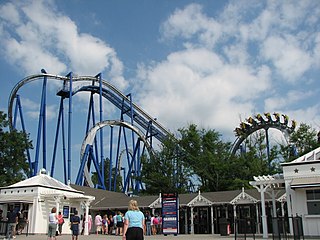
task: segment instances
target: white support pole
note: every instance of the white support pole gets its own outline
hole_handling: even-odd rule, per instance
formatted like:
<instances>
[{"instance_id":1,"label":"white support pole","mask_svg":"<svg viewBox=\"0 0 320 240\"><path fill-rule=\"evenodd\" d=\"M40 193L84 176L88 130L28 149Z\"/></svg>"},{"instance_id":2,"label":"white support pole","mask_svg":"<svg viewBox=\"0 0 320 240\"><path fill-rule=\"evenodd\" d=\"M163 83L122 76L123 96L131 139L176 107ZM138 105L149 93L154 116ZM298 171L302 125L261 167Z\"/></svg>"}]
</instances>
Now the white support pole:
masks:
<instances>
[{"instance_id":1,"label":"white support pole","mask_svg":"<svg viewBox=\"0 0 320 240\"><path fill-rule=\"evenodd\" d=\"M215 234L214 227L214 211L213 206L212 204L210 208L211 210L211 224L212 234Z\"/></svg>"},{"instance_id":2,"label":"white support pole","mask_svg":"<svg viewBox=\"0 0 320 240\"><path fill-rule=\"evenodd\" d=\"M191 229L190 233L193 234L194 234L194 223L193 219L194 215L193 209L195 208L191 207L191 220L190 218L191 222Z\"/></svg>"},{"instance_id":3,"label":"white support pole","mask_svg":"<svg viewBox=\"0 0 320 240\"><path fill-rule=\"evenodd\" d=\"M258 234L262 233L260 231L260 220L259 222L260 217L259 206L257 202L255 206L256 206L256 218L257 226L256 233Z\"/></svg>"},{"instance_id":4,"label":"white support pole","mask_svg":"<svg viewBox=\"0 0 320 240\"><path fill-rule=\"evenodd\" d=\"M57 213L61 210L59 210L60 206L60 197L59 196L55 196L54 199L54 200L56 204L56 211Z\"/></svg>"},{"instance_id":5,"label":"white support pole","mask_svg":"<svg viewBox=\"0 0 320 240\"><path fill-rule=\"evenodd\" d=\"M233 207L234 223L234 235L237 231L236 226L237 226L236 221L237 216L236 209L236 204L234 204Z\"/></svg>"},{"instance_id":6,"label":"white support pole","mask_svg":"<svg viewBox=\"0 0 320 240\"><path fill-rule=\"evenodd\" d=\"M268 237L267 218L266 213L265 198L265 194L264 196L265 189L263 185L260 185L261 201L262 219L263 236L263 238L267 239Z\"/></svg>"},{"instance_id":7,"label":"white support pole","mask_svg":"<svg viewBox=\"0 0 320 240\"><path fill-rule=\"evenodd\" d=\"M91 202L87 201L85 203L85 224L84 235L89 235L89 207L90 203Z\"/></svg>"},{"instance_id":8,"label":"white support pole","mask_svg":"<svg viewBox=\"0 0 320 240\"><path fill-rule=\"evenodd\" d=\"M291 183L292 179L289 183L289 181L285 181L286 193L287 209L288 213L288 217L291 217L293 216L292 206L291 191ZM292 217L290 221L290 218L289 219L289 227L290 233L292 236L293 232L293 226Z\"/></svg>"}]
</instances>

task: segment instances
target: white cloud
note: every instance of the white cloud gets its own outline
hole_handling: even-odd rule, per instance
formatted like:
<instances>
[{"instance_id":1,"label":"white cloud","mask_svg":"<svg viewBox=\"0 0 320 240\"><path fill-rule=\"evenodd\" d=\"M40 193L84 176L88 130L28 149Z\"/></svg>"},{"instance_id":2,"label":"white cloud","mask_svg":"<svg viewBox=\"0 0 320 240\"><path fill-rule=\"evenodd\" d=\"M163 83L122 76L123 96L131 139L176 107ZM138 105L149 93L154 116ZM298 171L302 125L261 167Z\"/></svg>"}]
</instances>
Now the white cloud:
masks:
<instances>
[{"instance_id":1,"label":"white cloud","mask_svg":"<svg viewBox=\"0 0 320 240\"><path fill-rule=\"evenodd\" d=\"M40 104L33 101L33 100L26 98L24 99L23 100L23 107L26 111L26 113L27 117L28 117L34 121L39 119L40 111ZM57 105L54 104L52 105L47 104L46 107L46 119L49 121L57 118L57 109L58 109Z\"/></svg>"},{"instance_id":2,"label":"white cloud","mask_svg":"<svg viewBox=\"0 0 320 240\"><path fill-rule=\"evenodd\" d=\"M293 106L299 102L299 101L307 99L310 97L315 95L316 93L312 91L304 92L306 91L296 90L291 90L286 93L286 95L282 96L274 96L271 98L267 98L265 101L265 109L274 109L276 112L276 109L285 109L289 107L291 108Z\"/></svg>"},{"instance_id":3,"label":"white cloud","mask_svg":"<svg viewBox=\"0 0 320 240\"><path fill-rule=\"evenodd\" d=\"M285 37L287 38L275 37L268 37L262 45L262 49L261 51L263 55L267 60L271 60L279 73L285 80L293 82L299 79L312 65L312 59L307 52L300 48L294 38L290 36Z\"/></svg>"},{"instance_id":4,"label":"white cloud","mask_svg":"<svg viewBox=\"0 0 320 240\"><path fill-rule=\"evenodd\" d=\"M82 75L95 75L100 72L104 72L105 75L120 88L126 88L127 84L122 75L123 64L117 57L115 50L102 40L86 33L79 33L76 24L70 18L59 13L52 1L24 1L11 3L1 6L0 12L5 12L8 8L13 14L13 18L8 17L8 14L2 16L3 21L2 24L1 40L2 50L11 64L19 66L27 74L33 74L40 71L41 68L45 68L48 72L56 74L65 74L66 71L72 71Z\"/></svg>"},{"instance_id":5,"label":"white cloud","mask_svg":"<svg viewBox=\"0 0 320 240\"><path fill-rule=\"evenodd\" d=\"M140 101L144 109L150 109L153 116L159 117L159 121L173 128L181 127L191 122L197 123L206 127L213 126L222 130L232 132L231 126L237 125L239 121L238 116L238 112L251 112L255 105L251 101L257 98L259 94L269 88L269 71L267 67L262 67L256 71L242 66L240 67L223 63L219 56L205 49L187 49L187 50L174 53L168 56L167 60L160 63L152 67L144 68L142 66L140 77L146 77L140 81L145 83L140 90Z\"/></svg>"},{"instance_id":6,"label":"white cloud","mask_svg":"<svg viewBox=\"0 0 320 240\"><path fill-rule=\"evenodd\" d=\"M203 45L204 44L209 47L214 46L215 42L220 38L223 30L222 26L214 19L206 17L202 12L202 6L198 4L190 4L181 10L179 9L175 11L175 13L170 16L167 21L164 22L162 26L162 31L164 39L171 39L176 37L181 36L187 39L192 39L195 35Z\"/></svg>"},{"instance_id":7,"label":"white cloud","mask_svg":"<svg viewBox=\"0 0 320 240\"><path fill-rule=\"evenodd\" d=\"M317 46L311 46L315 42L319 42L314 34L307 34L320 19L316 16L318 4L311 1L269 1L265 2L249 1L230 1L219 15L212 17L205 13L202 6L198 4L191 4L182 9L178 9L161 25L162 41L175 41L179 50L168 55L167 59L158 63L146 64L140 64L138 75L141 79L142 88L138 88L141 105L167 126L171 128L181 127L191 122L215 128L224 132L232 132L232 127L239 124L239 115L245 118L256 112L279 110L288 110L288 105L307 99L312 93L308 93L299 86L297 90L290 91L284 98L279 98L286 88L294 89L294 85L306 80L313 81L304 76L314 65ZM309 116L313 110L315 116L317 109L310 105Z\"/></svg>"}]
</instances>

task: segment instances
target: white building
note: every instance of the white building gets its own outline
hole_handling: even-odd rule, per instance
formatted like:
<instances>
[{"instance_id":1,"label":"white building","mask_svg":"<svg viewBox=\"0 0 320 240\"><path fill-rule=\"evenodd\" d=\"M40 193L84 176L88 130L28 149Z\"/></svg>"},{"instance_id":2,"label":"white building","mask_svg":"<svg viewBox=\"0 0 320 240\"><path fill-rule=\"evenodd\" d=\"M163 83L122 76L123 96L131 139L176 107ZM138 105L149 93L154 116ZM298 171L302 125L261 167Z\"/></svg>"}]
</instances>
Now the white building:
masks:
<instances>
[{"instance_id":1,"label":"white building","mask_svg":"<svg viewBox=\"0 0 320 240\"><path fill-rule=\"evenodd\" d=\"M3 216L5 216L9 205L15 205L13 206L25 214L29 222L28 233L35 234L46 234L48 229L48 216L54 206L57 208L57 214L60 210L64 216L65 223L63 226L62 233L71 234L69 224L70 214L76 209L81 216L86 212L88 217L88 213L90 204L94 199L95 197L84 195L84 193L62 183L46 174L45 170L41 170L39 175L30 178L9 186L0 188L0 207L3 211ZM86 224L85 234L88 234L88 224ZM27 231L26 227L23 231Z\"/></svg>"},{"instance_id":2,"label":"white building","mask_svg":"<svg viewBox=\"0 0 320 240\"><path fill-rule=\"evenodd\" d=\"M291 162L282 164L286 189L288 212L288 216L295 216L297 215L302 217L304 236L320 236L320 148L318 148L302 156Z\"/></svg>"}]
</instances>

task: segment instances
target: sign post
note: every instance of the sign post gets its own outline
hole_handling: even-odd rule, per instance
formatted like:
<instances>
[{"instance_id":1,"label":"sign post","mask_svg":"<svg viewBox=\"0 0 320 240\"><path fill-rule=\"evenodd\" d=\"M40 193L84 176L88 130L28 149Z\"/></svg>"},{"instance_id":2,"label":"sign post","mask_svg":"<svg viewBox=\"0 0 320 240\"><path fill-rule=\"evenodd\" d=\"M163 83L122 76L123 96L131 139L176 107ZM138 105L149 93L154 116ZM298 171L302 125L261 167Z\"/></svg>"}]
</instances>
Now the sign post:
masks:
<instances>
[{"instance_id":1,"label":"sign post","mask_svg":"<svg viewBox=\"0 0 320 240\"><path fill-rule=\"evenodd\" d=\"M178 223L178 205L179 207L178 194L176 193L163 193L162 196L162 230L164 235L173 234L176 236L178 233L178 228L179 230Z\"/></svg>"}]
</instances>

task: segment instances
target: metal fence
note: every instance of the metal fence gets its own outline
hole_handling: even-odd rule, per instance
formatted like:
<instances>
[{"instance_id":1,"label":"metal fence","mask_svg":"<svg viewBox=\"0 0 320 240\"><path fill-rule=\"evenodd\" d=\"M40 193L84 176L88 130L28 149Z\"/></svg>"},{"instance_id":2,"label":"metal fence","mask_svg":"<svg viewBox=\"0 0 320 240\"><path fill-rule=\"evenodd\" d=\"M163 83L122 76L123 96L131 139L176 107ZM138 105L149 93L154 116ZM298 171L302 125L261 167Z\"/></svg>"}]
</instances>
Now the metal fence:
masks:
<instances>
[{"instance_id":1,"label":"metal fence","mask_svg":"<svg viewBox=\"0 0 320 240\"><path fill-rule=\"evenodd\" d=\"M256 238L257 227L257 223L255 219L251 218L246 218L244 219L236 219L234 227L234 234L235 240L255 240Z\"/></svg>"},{"instance_id":2,"label":"metal fence","mask_svg":"<svg viewBox=\"0 0 320 240\"><path fill-rule=\"evenodd\" d=\"M272 226L273 230L272 232L273 240L285 240L289 239L300 240L304 240L304 234L303 230L302 217L298 216L294 216L296 217L282 217L272 218ZM293 235L289 233L289 221L292 221L293 233Z\"/></svg>"},{"instance_id":3,"label":"metal fence","mask_svg":"<svg viewBox=\"0 0 320 240\"><path fill-rule=\"evenodd\" d=\"M272 240L286 240L290 239L297 240L304 240L304 234L303 230L302 217L298 216L293 217L282 217L272 218L272 223L269 227L268 232L272 234ZM234 227L234 240L255 240L258 226L256 219L252 218L247 218L245 219L236 219ZM290 234L289 222L292 221L293 232L294 233Z\"/></svg>"}]
</instances>

